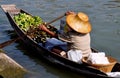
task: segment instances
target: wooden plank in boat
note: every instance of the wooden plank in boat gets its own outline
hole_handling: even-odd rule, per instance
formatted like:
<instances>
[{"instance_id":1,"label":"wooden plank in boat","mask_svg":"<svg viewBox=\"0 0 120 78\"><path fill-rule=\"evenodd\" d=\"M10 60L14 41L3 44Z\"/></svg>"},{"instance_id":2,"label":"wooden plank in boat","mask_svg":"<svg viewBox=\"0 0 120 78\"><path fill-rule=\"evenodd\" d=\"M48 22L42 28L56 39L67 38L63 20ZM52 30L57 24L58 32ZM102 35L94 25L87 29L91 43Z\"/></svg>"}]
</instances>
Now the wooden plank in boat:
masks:
<instances>
[{"instance_id":1,"label":"wooden plank in boat","mask_svg":"<svg viewBox=\"0 0 120 78\"><path fill-rule=\"evenodd\" d=\"M10 13L14 12L14 14L20 13L19 12L20 10L16 8L16 5L15 4L11 4L9 5L1 5L1 7L3 10L3 11L7 13L8 12L12 12Z\"/></svg>"}]
</instances>

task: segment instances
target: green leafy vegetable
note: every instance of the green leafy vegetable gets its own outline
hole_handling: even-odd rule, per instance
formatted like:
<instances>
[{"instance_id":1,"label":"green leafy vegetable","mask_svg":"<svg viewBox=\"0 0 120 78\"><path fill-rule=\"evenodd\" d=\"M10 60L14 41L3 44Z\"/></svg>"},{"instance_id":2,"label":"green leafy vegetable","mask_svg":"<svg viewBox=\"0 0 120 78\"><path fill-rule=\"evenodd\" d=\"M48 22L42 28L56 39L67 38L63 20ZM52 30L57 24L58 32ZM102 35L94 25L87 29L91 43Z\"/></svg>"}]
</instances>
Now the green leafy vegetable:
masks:
<instances>
[{"instance_id":1,"label":"green leafy vegetable","mask_svg":"<svg viewBox=\"0 0 120 78\"><path fill-rule=\"evenodd\" d=\"M21 13L19 14L14 16L14 19L16 23L22 30L27 31L28 31L30 27L36 28L37 27L41 24L43 23L43 21L41 17L37 16L31 16L25 13Z\"/></svg>"},{"instance_id":2,"label":"green leafy vegetable","mask_svg":"<svg viewBox=\"0 0 120 78\"><path fill-rule=\"evenodd\" d=\"M14 19L16 23L23 31L28 32L34 31L35 32L33 32L30 34L29 35L32 39L39 43L40 42L45 42L47 38L49 38L53 37L46 32L41 30L39 30L38 26L41 24L43 24L43 21L41 17L37 16L31 16L27 14L23 13L19 13L19 14L14 16ZM55 28L48 25L49 26L46 26L49 30L54 32L57 33L57 30ZM35 31L33 30L37 30Z\"/></svg>"}]
</instances>

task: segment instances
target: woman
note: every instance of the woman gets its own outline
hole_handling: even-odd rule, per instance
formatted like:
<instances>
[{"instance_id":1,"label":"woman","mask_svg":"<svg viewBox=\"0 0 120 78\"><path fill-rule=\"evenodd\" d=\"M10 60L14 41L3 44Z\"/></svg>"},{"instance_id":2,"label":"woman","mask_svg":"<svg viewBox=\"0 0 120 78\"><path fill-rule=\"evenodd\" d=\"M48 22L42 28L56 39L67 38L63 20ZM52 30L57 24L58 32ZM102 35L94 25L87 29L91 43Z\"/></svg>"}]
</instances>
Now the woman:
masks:
<instances>
[{"instance_id":1,"label":"woman","mask_svg":"<svg viewBox=\"0 0 120 78\"><path fill-rule=\"evenodd\" d=\"M52 36L57 37L62 40L68 43L68 58L77 62L78 62L78 59L84 57L89 57L87 56L91 53L90 40L90 34L89 34L92 28L91 29L91 24L90 24L88 16L84 13L82 12L78 12L80 13L76 14L73 12L68 11L67 13L66 11L66 24L64 29L65 29L64 35L60 34L56 34L50 31L43 25L40 26L40 29L45 31L52 35ZM73 56L71 55L76 55L79 57L75 59L73 58L77 56ZM82 55L82 57L80 56L77 55ZM75 53L77 54L74 54Z\"/></svg>"}]
</instances>

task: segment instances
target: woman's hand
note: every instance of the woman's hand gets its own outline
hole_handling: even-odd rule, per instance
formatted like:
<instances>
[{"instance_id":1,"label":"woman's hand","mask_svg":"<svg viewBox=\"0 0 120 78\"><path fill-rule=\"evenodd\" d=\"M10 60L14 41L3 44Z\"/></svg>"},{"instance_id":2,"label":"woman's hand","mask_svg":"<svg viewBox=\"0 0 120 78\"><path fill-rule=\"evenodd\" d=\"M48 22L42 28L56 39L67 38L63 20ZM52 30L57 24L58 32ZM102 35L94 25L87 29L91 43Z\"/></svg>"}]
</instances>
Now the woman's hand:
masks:
<instances>
[{"instance_id":1,"label":"woman's hand","mask_svg":"<svg viewBox=\"0 0 120 78\"><path fill-rule=\"evenodd\" d=\"M75 12L71 11L67 11L65 14L66 16L71 14L75 14Z\"/></svg>"}]
</instances>

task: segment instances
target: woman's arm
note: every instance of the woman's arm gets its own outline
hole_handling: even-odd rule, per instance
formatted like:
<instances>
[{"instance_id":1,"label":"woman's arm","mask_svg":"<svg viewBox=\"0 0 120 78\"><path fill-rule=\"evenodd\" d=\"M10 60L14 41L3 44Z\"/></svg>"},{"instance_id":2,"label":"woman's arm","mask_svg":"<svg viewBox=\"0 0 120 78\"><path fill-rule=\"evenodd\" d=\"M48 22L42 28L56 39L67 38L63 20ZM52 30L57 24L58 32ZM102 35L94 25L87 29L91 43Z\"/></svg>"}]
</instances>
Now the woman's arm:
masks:
<instances>
[{"instance_id":1,"label":"woman's arm","mask_svg":"<svg viewBox=\"0 0 120 78\"><path fill-rule=\"evenodd\" d=\"M45 25L41 25L40 24L39 29L44 31L48 33L49 34L54 37L58 37L58 34L56 34L48 29L47 29ZM65 14L66 16L70 14L75 14L75 13L71 11L67 11Z\"/></svg>"},{"instance_id":2,"label":"woman's arm","mask_svg":"<svg viewBox=\"0 0 120 78\"><path fill-rule=\"evenodd\" d=\"M41 25L40 24L39 29L44 31L51 35L51 36L56 37L57 37L57 34L56 34L48 29L47 29L45 25Z\"/></svg>"}]
</instances>

